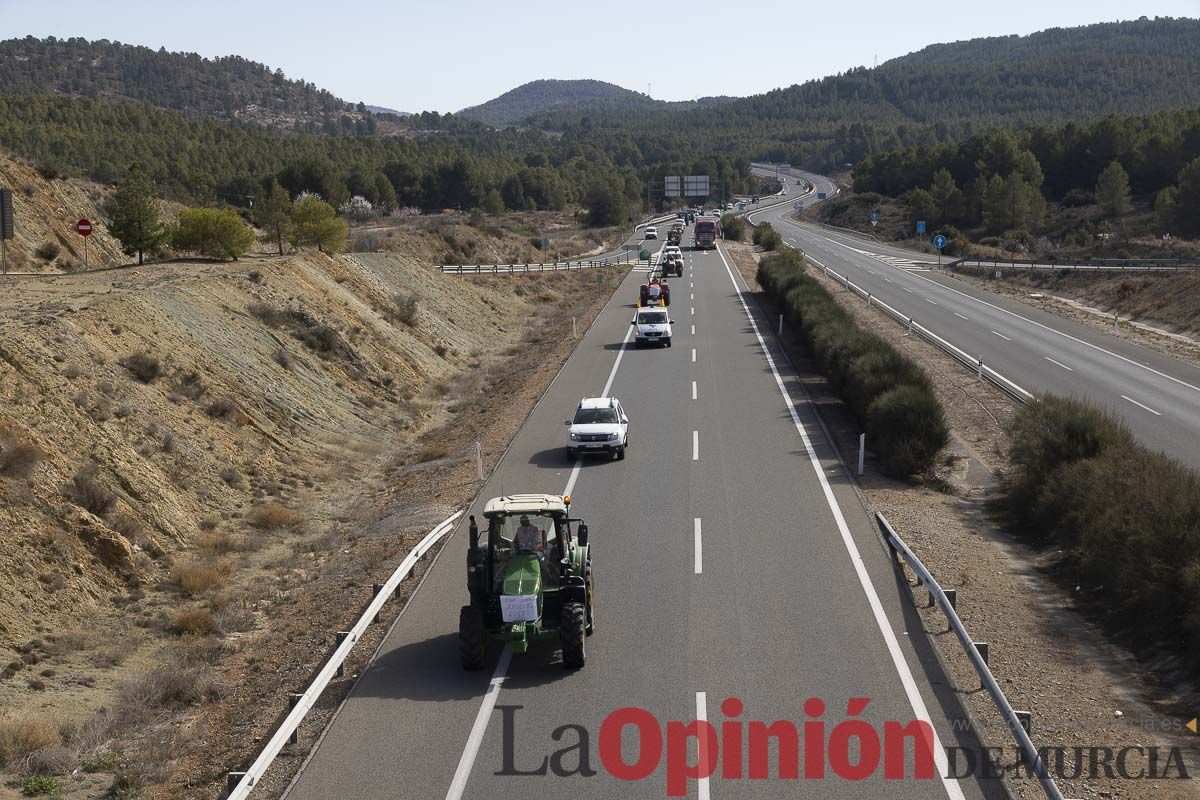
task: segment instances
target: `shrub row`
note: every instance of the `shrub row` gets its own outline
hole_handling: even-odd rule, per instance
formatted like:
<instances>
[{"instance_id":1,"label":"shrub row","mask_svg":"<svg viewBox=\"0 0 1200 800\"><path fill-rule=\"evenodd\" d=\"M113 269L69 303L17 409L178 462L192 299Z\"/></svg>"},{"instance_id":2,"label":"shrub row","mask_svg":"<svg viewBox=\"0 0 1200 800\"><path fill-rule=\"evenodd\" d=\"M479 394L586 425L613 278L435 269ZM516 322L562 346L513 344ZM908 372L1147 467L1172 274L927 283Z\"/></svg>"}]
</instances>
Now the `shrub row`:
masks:
<instances>
[{"instance_id":1,"label":"shrub row","mask_svg":"<svg viewBox=\"0 0 1200 800\"><path fill-rule=\"evenodd\" d=\"M743 241L745 238L746 228L746 224L741 217L730 213L724 214L721 218L721 227L723 238L733 241Z\"/></svg>"},{"instance_id":2,"label":"shrub row","mask_svg":"<svg viewBox=\"0 0 1200 800\"><path fill-rule=\"evenodd\" d=\"M761 260L758 273L759 284L780 306L786 319L816 360L818 366L858 420L884 470L893 476L902 477L927 472L948 440L949 433L943 410L923 369L878 336L860 329L853 319L807 271L801 253L785 249ZM756 238L767 225L755 229Z\"/></svg>"},{"instance_id":3,"label":"shrub row","mask_svg":"<svg viewBox=\"0 0 1200 800\"><path fill-rule=\"evenodd\" d=\"M1017 533L1037 542L1062 549L1078 584L1097 600L1108 622L1127 633L1137 645L1164 645L1200 657L1200 474L1165 455L1138 445L1127 428L1110 414L1079 401L1049 396L1020 409L1012 424L1011 468L1004 499L1009 525Z\"/></svg>"}]
</instances>

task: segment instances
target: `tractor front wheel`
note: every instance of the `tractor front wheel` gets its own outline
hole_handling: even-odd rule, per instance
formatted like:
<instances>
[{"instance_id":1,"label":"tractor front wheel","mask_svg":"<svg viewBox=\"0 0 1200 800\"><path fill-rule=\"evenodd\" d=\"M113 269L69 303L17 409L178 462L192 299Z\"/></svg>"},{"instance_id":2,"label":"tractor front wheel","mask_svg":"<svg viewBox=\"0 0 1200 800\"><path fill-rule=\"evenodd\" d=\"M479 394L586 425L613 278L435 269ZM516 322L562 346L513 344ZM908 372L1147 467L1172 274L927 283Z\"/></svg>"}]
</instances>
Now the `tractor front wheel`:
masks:
<instances>
[{"instance_id":1,"label":"tractor front wheel","mask_svg":"<svg viewBox=\"0 0 1200 800\"><path fill-rule=\"evenodd\" d=\"M583 603L568 603L563 606L560 632L562 649L562 658L564 667L568 669L579 669L585 665L586 658L587 612Z\"/></svg>"},{"instance_id":2,"label":"tractor front wheel","mask_svg":"<svg viewBox=\"0 0 1200 800\"><path fill-rule=\"evenodd\" d=\"M466 670L478 670L483 667L485 658L485 632L482 612L474 606L463 606L460 611L459 632L459 649L462 668Z\"/></svg>"}]
</instances>

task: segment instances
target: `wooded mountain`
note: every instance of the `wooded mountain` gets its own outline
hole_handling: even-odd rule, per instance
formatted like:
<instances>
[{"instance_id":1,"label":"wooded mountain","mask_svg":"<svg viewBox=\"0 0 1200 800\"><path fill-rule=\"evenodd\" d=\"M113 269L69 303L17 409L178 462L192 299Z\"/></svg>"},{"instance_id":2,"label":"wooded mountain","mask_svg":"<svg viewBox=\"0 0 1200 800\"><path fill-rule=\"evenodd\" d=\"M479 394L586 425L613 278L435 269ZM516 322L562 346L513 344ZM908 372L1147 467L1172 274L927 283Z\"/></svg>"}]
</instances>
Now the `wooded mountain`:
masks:
<instances>
[{"instance_id":1,"label":"wooded mountain","mask_svg":"<svg viewBox=\"0 0 1200 800\"><path fill-rule=\"evenodd\" d=\"M1146 114L1157 111L1200 106L1200 20L1165 18L1048 30L1028 36L996 37L933 46L870 69L864 68L743 99L719 107L682 112L564 111L538 116L537 126L567 133L597 131L653 135L686 135L710 149L748 148L758 157L772 157L822 168L847 162L856 163L867 155L904 146L937 143L998 127L1018 128L1090 121L1110 115Z\"/></svg>"},{"instance_id":2,"label":"wooded mountain","mask_svg":"<svg viewBox=\"0 0 1200 800\"><path fill-rule=\"evenodd\" d=\"M568 80L546 79L527 83L482 104L461 110L457 115L497 127L519 124L534 116L556 111L585 112L609 110L632 111L697 108L732 102L736 98L722 97L707 97L692 101L673 102L657 100L646 95L606 82L595 80Z\"/></svg>"},{"instance_id":3,"label":"wooded mountain","mask_svg":"<svg viewBox=\"0 0 1200 800\"><path fill-rule=\"evenodd\" d=\"M191 115L258 124L274 128L334 134L367 132L371 115L363 104L352 105L311 83L287 78L282 71L238 56L207 59L193 53L176 53L102 40L39 38L30 37L0 41L0 86L5 94L53 94L79 96L103 100L133 100Z\"/></svg>"}]
</instances>

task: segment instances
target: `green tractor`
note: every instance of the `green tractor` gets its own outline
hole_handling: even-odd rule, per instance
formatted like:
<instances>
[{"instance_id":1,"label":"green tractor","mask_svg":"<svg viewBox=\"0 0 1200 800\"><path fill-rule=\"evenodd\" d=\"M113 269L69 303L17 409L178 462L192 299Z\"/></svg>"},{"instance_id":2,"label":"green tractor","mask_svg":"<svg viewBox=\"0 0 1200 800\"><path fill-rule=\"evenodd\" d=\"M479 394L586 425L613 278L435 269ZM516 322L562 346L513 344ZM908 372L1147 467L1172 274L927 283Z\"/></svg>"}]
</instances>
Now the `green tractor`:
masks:
<instances>
[{"instance_id":1,"label":"green tractor","mask_svg":"<svg viewBox=\"0 0 1200 800\"><path fill-rule=\"evenodd\" d=\"M587 524L569 516L570 496L527 494L489 499L483 513L488 525L483 542L474 514L470 517L467 581L471 602L460 609L459 646L462 668L473 671L483 667L489 642L510 646L515 653L526 653L532 641L557 640L561 646L563 666L569 669L583 668L586 658L586 639L594 629L593 587Z\"/></svg>"}]
</instances>

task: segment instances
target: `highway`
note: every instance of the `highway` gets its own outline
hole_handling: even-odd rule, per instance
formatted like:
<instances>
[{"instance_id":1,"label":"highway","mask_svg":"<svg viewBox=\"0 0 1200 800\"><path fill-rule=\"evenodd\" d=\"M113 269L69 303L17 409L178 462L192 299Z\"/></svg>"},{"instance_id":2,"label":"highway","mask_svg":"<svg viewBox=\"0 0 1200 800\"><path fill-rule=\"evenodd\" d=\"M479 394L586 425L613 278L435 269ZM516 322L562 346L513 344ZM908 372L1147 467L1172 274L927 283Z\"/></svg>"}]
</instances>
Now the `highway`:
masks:
<instances>
[{"instance_id":1,"label":"highway","mask_svg":"<svg viewBox=\"0 0 1200 800\"><path fill-rule=\"evenodd\" d=\"M685 277L671 279L675 343L670 349L634 349L630 321L642 272L632 272L583 338L499 463L470 513L479 514L486 499L508 492L571 493L574 513L590 523L596 585L596 634L588 640L588 662L581 671L564 670L552 645L520 655L492 650L483 672L463 672L457 660L457 611L466 601L465 526L455 532L288 792L289 800L432 798L665 798L669 747L641 781L617 778L600 755L599 732L607 715L630 705L647 710L662 724L706 719L713 724L823 720L828 738L846 718L850 698L870 699L858 717L882 735L885 721L930 720L941 748L976 745L962 738L961 710L915 613L910 597L804 396L732 264L721 251L686 252ZM903 778L885 779L881 764L862 782L838 776L829 761L824 778L782 778L772 747L768 780L750 780L735 748L721 749L736 767L686 782L686 796L697 798L1002 798L997 781L941 777L914 779L911 741ZM618 396L631 418L630 445L625 461L566 459L563 424L582 396ZM578 747L542 766L554 751L574 747L585 734L588 775L581 775ZM638 759L634 728L624 730L622 753L629 764ZM821 735L803 738L820 751Z\"/></svg>"},{"instance_id":2,"label":"highway","mask_svg":"<svg viewBox=\"0 0 1200 800\"><path fill-rule=\"evenodd\" d=\"M867 238L793 220L791 203L784 203L750 213L754 222L771 222L788 245L801 248L814 263L833 269L882 300L1034 394L1049 393L1086 399L1121 416L1141 443L1200 468L1200 369L1139 345L955 279L936 271L936 257L874 242ZM802 176L831 197L835 187L826 177L789 170L791 177ZM755 167L759 174L775 174L773 169Z\"/></svg>"}]
</instances>

